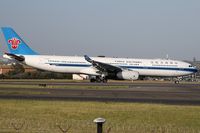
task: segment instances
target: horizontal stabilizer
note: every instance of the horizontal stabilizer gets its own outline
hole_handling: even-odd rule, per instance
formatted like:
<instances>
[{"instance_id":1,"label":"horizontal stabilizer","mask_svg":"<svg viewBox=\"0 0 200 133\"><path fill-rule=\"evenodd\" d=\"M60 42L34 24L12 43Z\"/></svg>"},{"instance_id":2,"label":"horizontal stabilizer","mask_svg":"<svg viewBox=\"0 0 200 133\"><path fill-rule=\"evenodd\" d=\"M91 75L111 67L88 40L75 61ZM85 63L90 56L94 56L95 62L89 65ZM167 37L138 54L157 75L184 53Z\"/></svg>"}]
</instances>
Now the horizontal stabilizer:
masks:
<instances>
[{"instance_id":1,"label":"horizontal stabilizer","mask_svg":"<svg viewBox=\"0 0 200 133\"><path fill-rule=\"evenodd\" d=\"M24 56L20 56L13 54L9 53L5 53L5 55L12 59L14 59L21 62L25 60Z\"/></svg>"}]
</instances>

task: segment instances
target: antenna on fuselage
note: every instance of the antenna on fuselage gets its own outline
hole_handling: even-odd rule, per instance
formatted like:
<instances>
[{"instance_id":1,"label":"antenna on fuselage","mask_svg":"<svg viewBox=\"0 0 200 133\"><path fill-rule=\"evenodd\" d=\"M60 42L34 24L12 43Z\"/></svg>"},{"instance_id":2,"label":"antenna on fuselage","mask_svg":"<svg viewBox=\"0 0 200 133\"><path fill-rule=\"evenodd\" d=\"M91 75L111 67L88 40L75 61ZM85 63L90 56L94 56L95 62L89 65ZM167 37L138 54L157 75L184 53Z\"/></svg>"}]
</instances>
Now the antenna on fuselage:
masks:
<instances>
[{"instance_id":1,"label":"antenna on fuselage","mask_svg":"<svg viewBox=\"0 0 200 133\"><path fill-rule=\"evenodd\" d=\"M168 61L169 57L168 54L166 54L166 58Z\"/></svg>"}]
</instances>

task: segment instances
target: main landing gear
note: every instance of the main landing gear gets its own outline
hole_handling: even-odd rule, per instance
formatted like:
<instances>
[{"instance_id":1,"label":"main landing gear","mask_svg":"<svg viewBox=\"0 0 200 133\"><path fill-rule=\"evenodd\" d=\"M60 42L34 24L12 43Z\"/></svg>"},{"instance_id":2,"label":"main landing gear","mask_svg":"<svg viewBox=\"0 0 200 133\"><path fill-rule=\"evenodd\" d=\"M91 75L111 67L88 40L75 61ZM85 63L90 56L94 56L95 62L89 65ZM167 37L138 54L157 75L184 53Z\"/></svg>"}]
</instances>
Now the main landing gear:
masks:
<instances>
[{"instance_id":1,"label":"main landing gear","mask_svg":"<svg viewBox=\"0 0 200 133\"><path fill-rule=\"evenodd\" d=\"M179 80L175 80L174 83L176 84L180 84L180 81Z\"/></svg>"},{"instance_id":2,"label":"main landing gear","mask_svg":"<svg viewBox=\"0 0 200 133\"><path fill-rule=\"evenodd\" d=\"M180 84L181 78L177 77L179 78L175 78L174 81L175 84Z\"/></svg>"},{"instance_id":3,"label":"main landing gear","mask_svg":"<svg viewBox=\"0 0 200 133\"><path fill-rule=\"evenodd\" d=\"M107 78L102 76L95 76L97 77L92 77L90 80L90 82L105 83L107 83Z\"/></svg>"}]
</instances>

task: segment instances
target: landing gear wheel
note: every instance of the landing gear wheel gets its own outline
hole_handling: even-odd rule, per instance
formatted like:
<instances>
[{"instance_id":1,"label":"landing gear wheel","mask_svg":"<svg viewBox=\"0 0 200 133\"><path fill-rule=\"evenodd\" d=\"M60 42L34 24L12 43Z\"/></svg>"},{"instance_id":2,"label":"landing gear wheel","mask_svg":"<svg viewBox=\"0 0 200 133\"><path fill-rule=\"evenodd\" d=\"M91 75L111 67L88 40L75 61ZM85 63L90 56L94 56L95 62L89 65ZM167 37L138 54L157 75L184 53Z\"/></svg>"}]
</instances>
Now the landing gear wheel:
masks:
<instances>
[{"instance_id":1,"label":"landing gear wheel","mask_svg":"<svg viewBox=\"0 0 200 133\"><path fill-rule=\"evenodd\" d=\"M99 83L107 83L107 78L104 78L98 77L96 78L91 78L90 81L92 83L96 82Z\"/></svg>"},{"instance_id":2,"label":"landing gear wheel","mask_svg":"<svg viewBox=\"0 0 200 133\"><path fill-rule=\"evenodd\" d=\"M96 81L97 80L93 78L89 80L91 81L89 82L93 82L92 83Z\"/></svg>"},{"instance_id":3,"label":"landing gear wheel","mask_svg":"<svg viewBox=\"0 0 200 133\"><path fill-rule=\"evenodd\" d=\"M101 81L100 77L96 77L95 81L98 83L101 83Z\"/></svg>"},{"instance_id":4,"label":"landing gear wheel","mask_svg":"<svg viewBox=\"0 0 200 133\"><path fill-rule=\"evenodd\" d=\"M173 83L177 84L181 83L177 80Z\"/></svg>"}]
</instances>

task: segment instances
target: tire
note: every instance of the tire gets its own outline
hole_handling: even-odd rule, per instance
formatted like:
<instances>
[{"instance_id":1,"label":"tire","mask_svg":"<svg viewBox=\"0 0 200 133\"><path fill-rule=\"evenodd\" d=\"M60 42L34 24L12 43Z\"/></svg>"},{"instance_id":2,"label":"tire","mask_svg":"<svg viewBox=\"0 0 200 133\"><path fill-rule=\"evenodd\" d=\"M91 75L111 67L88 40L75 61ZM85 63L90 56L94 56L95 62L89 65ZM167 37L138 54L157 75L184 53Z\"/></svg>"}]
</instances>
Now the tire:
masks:
<instances>
[{"instance_id":1,"label":"tire","mask_svg":"<svg viewBox=\"0 0 200 133\"><path fill-rule=\"evenodd\" d=\"M96 81L93 77L91 80L90 78L90 82L92 82L92 83Z\"/></svg>"},{"instance_id":2,"label":"tire","mask_svg":"<svg viewBox=\"0 0 200 133\"><path fill-rule=\"evenodd\" d=\"M179 81L177 80L176 79L175 84L179 84Z\"/></svg>"}]
</instances>

